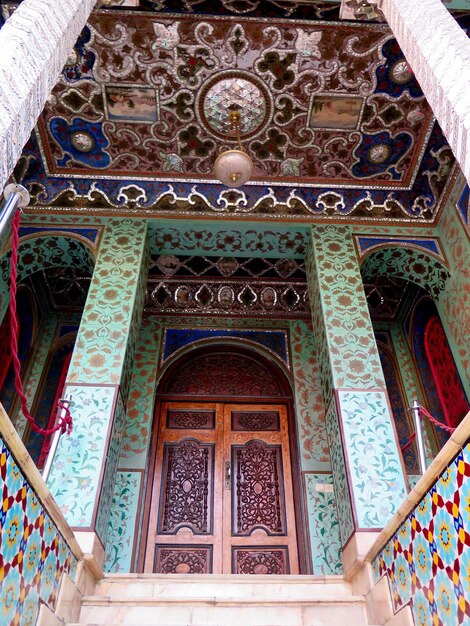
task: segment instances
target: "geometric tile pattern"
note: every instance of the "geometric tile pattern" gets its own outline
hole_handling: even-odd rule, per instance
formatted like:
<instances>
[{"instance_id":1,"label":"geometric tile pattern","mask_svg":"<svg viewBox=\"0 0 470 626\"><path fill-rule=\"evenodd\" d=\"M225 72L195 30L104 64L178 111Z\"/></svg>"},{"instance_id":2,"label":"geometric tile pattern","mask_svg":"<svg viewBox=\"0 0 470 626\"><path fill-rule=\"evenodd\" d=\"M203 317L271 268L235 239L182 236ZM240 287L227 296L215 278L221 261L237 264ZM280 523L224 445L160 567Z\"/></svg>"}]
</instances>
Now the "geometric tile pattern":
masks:
<instances>
[{"instance_id":1,"label":"geometric tile pattern","mask_svg":"<svg viewBox=\"0 0 470 626\"><path fill-rule=\"evenodd\" d=\"M303 479L305 492L313 575L319 575L342 574L343 569L341 558L342 551L333 488L333 479L331 474L304 472Z\"/></svg>"},{"instance_id":2,"label":"geometric tile pattern","mask_svg":"<svg viewBox=\"0 0 470 626\"><path fill-rule=\"evenodd\" d=\"M0 509L0 623L4 626L32 625L36 622L40 603L44 603L53 610L55 606L62 575L66 572L73 580L76 572L77 561L66 543L24 476L3 440L0 437L0 487L2 491L2 505Z\"/></svg>"},{"instance_id":3,"label":"geometric tile pattern","mask_svg":"<svg viewBox=\"0 0 470 626\"><path fill-rule=\"evenodd\" d=\"M410 602L416 625L423 626L429 624L437 626L456 626L470 623L470 446L468 442L372 562L373 574L376 582L386 574L388 578L395 612Z\"/></svg>"}]
</instances>

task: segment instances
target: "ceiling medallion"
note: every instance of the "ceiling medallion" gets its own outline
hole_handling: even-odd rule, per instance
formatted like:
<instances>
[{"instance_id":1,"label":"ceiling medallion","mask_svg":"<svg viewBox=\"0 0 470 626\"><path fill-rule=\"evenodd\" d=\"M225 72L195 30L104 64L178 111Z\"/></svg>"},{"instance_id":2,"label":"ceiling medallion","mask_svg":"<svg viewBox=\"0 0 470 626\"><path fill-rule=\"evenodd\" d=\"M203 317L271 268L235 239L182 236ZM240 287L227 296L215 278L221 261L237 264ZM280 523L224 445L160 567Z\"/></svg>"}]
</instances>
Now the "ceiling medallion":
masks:
<instances>
[{"instance_id":1,"label":"ceiling medallion","mask_svg":"<svg viewBox=\"0 0 470 626\"><path fill-rule=\"evenodd\" d=\"M198 93L196 101L196 109L199 120L212 135L220 139L236 141L236 137L230 136L231 124L228 118L228 111L233 110L239 111L241 120L239 130L241 139L249 139L260 133L270 121L272 116L272 99L266 85L256 76L244 71L231 70L216 74L205 82Z\"/></svg>"}]
</instances>

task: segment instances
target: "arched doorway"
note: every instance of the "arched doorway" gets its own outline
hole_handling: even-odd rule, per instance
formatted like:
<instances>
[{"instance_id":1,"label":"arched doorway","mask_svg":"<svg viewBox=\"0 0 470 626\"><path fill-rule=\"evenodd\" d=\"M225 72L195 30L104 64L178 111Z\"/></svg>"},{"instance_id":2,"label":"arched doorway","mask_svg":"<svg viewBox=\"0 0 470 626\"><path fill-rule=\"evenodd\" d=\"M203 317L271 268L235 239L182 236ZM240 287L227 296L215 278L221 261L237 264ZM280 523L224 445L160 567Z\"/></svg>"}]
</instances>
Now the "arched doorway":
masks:
<instances>
[{"instance_id":1,"label":"arched doorway","mask_svg":"<svg viewBox=\"0 0 470 626\"><path fill-rule=\"evenodd\" d=\"M149 518L144 570L148 572L168 573L296 574L299 569L293 490L292 459L289 437L289 405L292 395L289 383L281 369L257 353L228 346L210 347L196 350L178 360L165 374L159 386L151 470L152 484L149 496Z\"/></svg>"}]
</instances>

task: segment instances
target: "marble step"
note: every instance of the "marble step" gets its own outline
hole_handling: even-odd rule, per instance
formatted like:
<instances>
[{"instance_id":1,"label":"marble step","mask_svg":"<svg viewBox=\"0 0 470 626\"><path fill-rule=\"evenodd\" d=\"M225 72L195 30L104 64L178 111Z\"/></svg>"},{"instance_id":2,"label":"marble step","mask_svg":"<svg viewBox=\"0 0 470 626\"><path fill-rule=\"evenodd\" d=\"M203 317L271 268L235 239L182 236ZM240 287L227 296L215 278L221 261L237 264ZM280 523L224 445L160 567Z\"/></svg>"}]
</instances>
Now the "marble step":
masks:
<instances>
[{"instance_id":1,"label":"marble step","mask_svg":"<svg viewBox=\"0 0 470 626\"><path fill-rule=\"evenodd\" d=\"M97 586L94 595L83 597L80 619L81 626L256 626L337 626L343 624L350 626L367 626L364 597L352 595L350 587L341 576L329 576L323 577L305 576L163 575L140 575L118 574L106 576Z\"/></svg>"},{"instance_id":2,"label":"marble step","mask_svg":"<svg viewBox=\"0 0 470 626\"><path fill-rule=\"evenodd\" d=\"M83 605L79 620L82 625L105 626L154 626L171 623L180 626L306 626L336 626L343 624L350 626L366 626L367 622L364 599L358 601L351 599L347 602L336 600L323 603L307 601L267 605L263 604L229 603L219 604L199 602L198 603L184 602L167 604L163 602L142 604L142 601L135 603L114 602L107 605Z\"/></svg>"},{"instance_id":3,"label":"marble step","mask_svg":"<svg viewBox=\"0 0 470 626\"><path fill-rule=\"evenodd\" d=\"M105 577L97 586L94 593L95 596L105 596L112 599L139 598L164 598L168 601L172 598L190 598L194 600L198 598L215 598L219 601L236 598L246 600L255 599L257 602L274 599L278 602L308 598L312 600L351 596L351 588L342 576L302 576L298 575L284 576L197 575L119 574L113 574Z\"/></svg>"}]
</instances>

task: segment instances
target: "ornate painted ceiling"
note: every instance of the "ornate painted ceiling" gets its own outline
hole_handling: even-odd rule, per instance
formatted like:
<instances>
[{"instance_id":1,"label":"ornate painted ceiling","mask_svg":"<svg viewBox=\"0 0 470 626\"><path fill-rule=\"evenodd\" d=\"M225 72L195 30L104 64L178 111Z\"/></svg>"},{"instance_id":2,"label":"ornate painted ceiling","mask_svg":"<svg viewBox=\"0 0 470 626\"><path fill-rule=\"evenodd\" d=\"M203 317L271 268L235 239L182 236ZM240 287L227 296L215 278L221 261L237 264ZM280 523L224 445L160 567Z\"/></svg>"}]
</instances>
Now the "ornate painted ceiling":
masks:
<instances>
[{"instance_id":1,"label":"ornate painted ceiling","mask_svg":"<svg viewBox=\"0 0 470 626\"><path fill-rule=\"evenodd\" d=\"M70 55L15 173L31 190L33 206L66 209L84 207L93 212L133 212L152 216L269 219L308 221L339 219L428 222L434 219L451 184L455 161L408 65L386 24L337 21L339 4L328 2L311 3L265 0L220 0L216 16L195 14L190 11L215 11L213 2L205 0L172 0L146 1L126 0L127 6L95 11ZM212 167L218 153L237 144L228 129L228 111L233 107L242 111L242 144L255 161L252 182L237 190L227 189L213 179Z\"/></svg>"}]
</instances>

